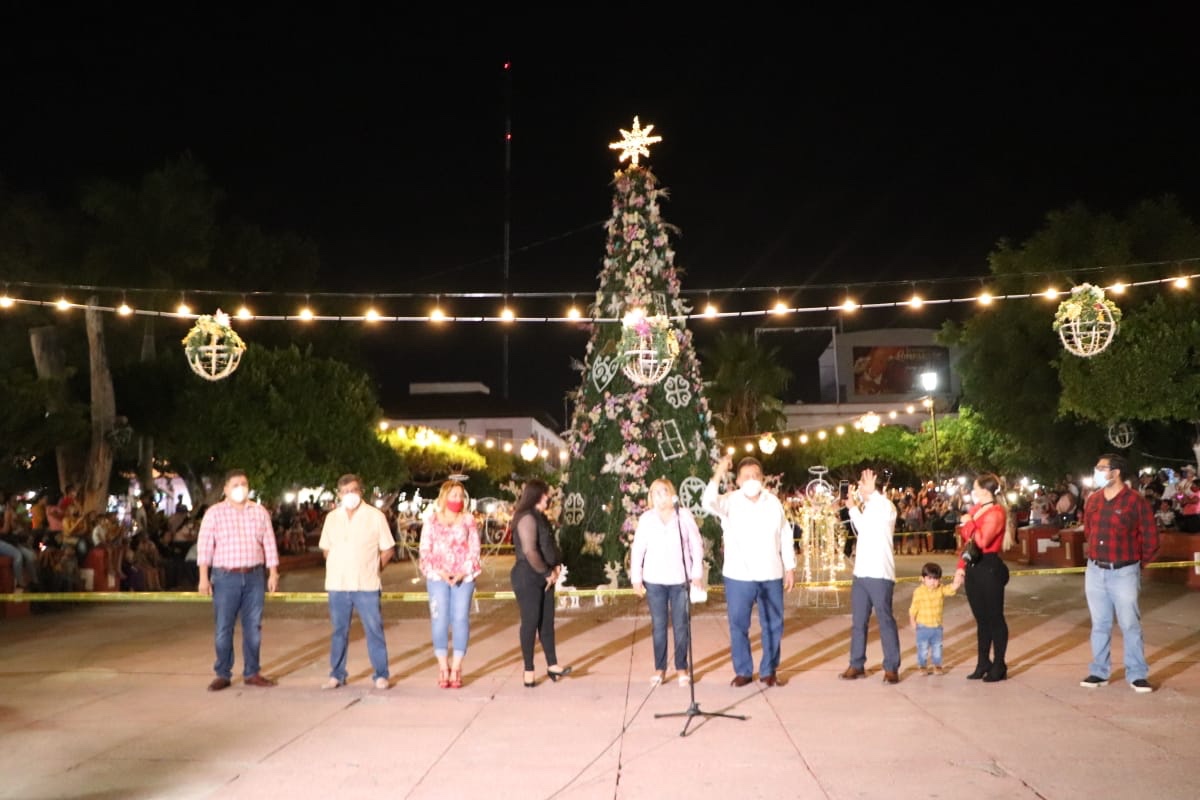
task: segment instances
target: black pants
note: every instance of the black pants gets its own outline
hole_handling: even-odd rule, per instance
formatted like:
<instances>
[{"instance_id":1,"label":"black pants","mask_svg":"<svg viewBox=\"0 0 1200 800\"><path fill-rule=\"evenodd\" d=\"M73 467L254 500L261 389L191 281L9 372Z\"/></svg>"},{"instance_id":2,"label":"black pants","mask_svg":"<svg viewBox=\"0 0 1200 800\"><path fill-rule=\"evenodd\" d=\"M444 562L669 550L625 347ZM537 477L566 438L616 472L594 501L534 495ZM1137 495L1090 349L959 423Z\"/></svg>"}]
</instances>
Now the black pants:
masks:
<instances>
[{"instance_id":1,"label":"black pants","mask_svg":"<svg viewBox=\"0 0 1200 800\"><path fill-rule=\"evenodd\" d=\"M997 554L985 554L977 565L969 566L966 571L965 588L969 604L977 625L977 640L978 652L976 670L1002 669L1006 667L1005 659L1009 633L1004 614L1004 590L1009 578L1009 568Z\"/></svg>"},{"instance_id":2,"label":"black pants","mask_svg":"<svg viewBox=\"0 0 1200 800\"><path fill-rule=\"evenodd\" d=\"M540 639L548 668L557 665L555 642L554 620L556 600L554 586L547 589L545 577L536 572L524 561L518 561L511 570L510 581L517 600L520 614L519 639L526 671L534 671L534 650L535 638Z\"/></svg>"}]
</instances>

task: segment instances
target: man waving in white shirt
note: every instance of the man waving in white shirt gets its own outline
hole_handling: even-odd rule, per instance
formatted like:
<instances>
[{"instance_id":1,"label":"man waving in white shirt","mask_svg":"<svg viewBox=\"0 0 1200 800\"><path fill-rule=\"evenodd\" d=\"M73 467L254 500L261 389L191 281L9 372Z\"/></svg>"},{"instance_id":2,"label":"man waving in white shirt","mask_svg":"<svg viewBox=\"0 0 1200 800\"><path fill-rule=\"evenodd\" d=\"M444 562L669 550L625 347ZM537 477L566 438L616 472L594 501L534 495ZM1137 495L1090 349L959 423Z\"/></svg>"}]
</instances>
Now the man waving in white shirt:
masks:
<instances>
[{"instance_id":1,"label":"man waving in white shirt","mask_svg":"<svg viewBox=\"0 0 1200 800\"><path fill-rule=\"evenodd\" d=\"M794 587L795 559L792 527L777 496L762 489L762 466L755 458L746 457L739 462L737 470L737 490L719 494L719 485L731 467L732 459L726 455L720 461L702 496L702 506L721 520L723 531L723 577L735 675L730 684L739 688L753 682L753 662L749 638L751 611L757 603L761 630L762 652L759 671L759 680L768 687L776 686L784 618L783 595Z\"/></svg>"},{"instance_id":2,"label":"man waving in white shirt","mask_svg":"<svg viewBox=\"0 0 1200 800\"><path fill-rule=\"evenodd\" d=\"M866 647L869 619L873 609L876 616L883 650L884 684L899 683L900 650L897 624L892 611L895 576L893 545L896 516L896 506L876 488L876 476L873 470L863 469L858 487L852 487L845 501L857 535L856 553L851 594L852 616L852 636L849 668L838 677L849 680L865 677Z\"/></svg>"}]
</instances>

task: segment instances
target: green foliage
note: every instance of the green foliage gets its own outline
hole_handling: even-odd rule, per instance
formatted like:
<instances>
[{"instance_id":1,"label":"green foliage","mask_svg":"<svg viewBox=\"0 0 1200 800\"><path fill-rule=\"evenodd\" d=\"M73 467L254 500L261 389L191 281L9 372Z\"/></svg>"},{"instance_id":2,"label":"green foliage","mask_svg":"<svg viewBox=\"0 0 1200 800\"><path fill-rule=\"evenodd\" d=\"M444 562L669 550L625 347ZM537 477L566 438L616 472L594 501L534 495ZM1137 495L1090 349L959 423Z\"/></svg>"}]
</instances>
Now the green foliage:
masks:
<instances>
[{"instance_id":1,"label":"green foliage","mask_svg":"<svg viewBox=\"0 0 1200 800\"><path fill-rule=\"evenodd\" d=\"M339 362L301 353L297 347L271 351L251 343L236 373L214 384L189 373L173 379L173 402L163 428L154 432L160 452L175 467L194 478L207 477L218 482L226 469L245 468L256 488L266 496L274 496L294 485L332 485L342 473L357 472L368 486L395 487L408 477L400 456L375 434L380 412L371 384L365 375ZM173 356L182 363L182 353Z\"/></svg>"},{"instance_id":2,"label":"green foliage","mask_svg":"<svg viewBox=\"0 0 1200 800\"><path fill-rule=\"evenodd\" d=\"M993 472L1002 476L1023 470L1020 448L1009 437L985 424L981 417L970 406L961 406L956 416L939 416L937 420L937 471L943 478L959 474L973 475L982 472ZM915 462L921 474L935 475L932 422L926 421L916 439Z\"/></svg>"},{"instance_id":3,"label":"green foliage","mask_svg":"<svg viewBox=\"0 0 1200 800\"><path fill-rule=\"evenodd\" d=\"M1171 381L1151 385L1129 380L1149 367L1107 373L1113 382L1088 380L1092 366L1069 362L1053 329L1054 300L998 303L982 309L962 326L946 324L939 339L945 344L958 344L963 352L956 366L962 380L963 402L978 412L981 424L1010 438L1011 453L1003 462L1046 474L1059 474L1089 460L1105 446L1104 427L1095 423L1127 418L1162 418L1162 409L1152 410L1148 393L1170 391ZM999 292L1040 293L1052 284L1063 290L1065 282L1056 272L1100 265L1154 262L1195 256L1200 250L1200 231L1171 197L1140 202L1122 219L1077 205L1048 215L1044 226L1019 247L1002 240L988 260ZM1125 318L1115 343L1140 336L1144 326L1136 321L1138 296L1129 292L1119 300ZM1131 279L1115 271L1088 278L1098 286ZM1187 381L1174 408L1187 406ZM1155 353L1149 362L1163 360L1163 353Z\"/></svg>"},{"instance_id":4,"label":"green foliage","mask_svg":"<svg viewBox=\"0 0 1200 800\"><path fill-rule=\"evenodd\" d=\"M1200 418L1200 306L1192 296L1174 293L1159 296L1128 316L1110 346L1102 353L1086 360L1063 354L1057 361L1063 388L1059 410L1106 425L1115 421L1135 420L1155 422L1190 421Z\"/></svg>"},{"instance_id":5,"label":"green foliage","mask_svg":"<svg viewBox=\"0 0 1200 800\"><path fill-rule=\"evenodd\" d=\"M412 482L422 486L436 485L447 479L450 474L481 471L487 467L488 461L473 448L462 442L451 442L449 437L428 429L404 428L386 431L380 438L402 458L407 467Z\"/></svg>"},{"instance_id":6,"label":"green foliage","mask_svg":"<svg viewBox=\"0 0 1200 800\"><path fill-rule=\"evenodd\" d=\"M702 353L707 392L720 437L734 437L778 430L786 424L780 396L793 378L789 370L781 365L777 347L761 346L750 333L721 331L713 344Z\"/></svg>"},{"instance_id":7,"label":"green foliage","mask_svg":"<svg viewBox=\"0 0 1200 800\"><path fill-rule=\"evenodd\" d=\"M814 437L804 444L794 441L789 448L778 447L772 456L765 457L764 468L770 474L784 473L788 482L796 486L802 486L815 477L809 470L816 465L829 469L825 479L835 483L841 479L856 480L864 466L879 470L886 468L898 472L909 473L917 446L917 436L902 426L885 424L872 434L850 428L842 435L831 435L823 441Z\"/></svg>"},{"instance_id":8,"label":"green foliage","mask_svg":"<svg viewBox=\"0 0 1200 800\"><path fill-rule=\"evenodd\" d=\"M58 444L87 442L90 432L90 423L85 405L70 401L62 410L55 413L46 413L49 397L63 392L63 387L54 382L38 380L30 370L14 367L2 370L4 412L0 416L0 486L13 489L58 484L54 453Z\"/></svg>"}]
</instances>

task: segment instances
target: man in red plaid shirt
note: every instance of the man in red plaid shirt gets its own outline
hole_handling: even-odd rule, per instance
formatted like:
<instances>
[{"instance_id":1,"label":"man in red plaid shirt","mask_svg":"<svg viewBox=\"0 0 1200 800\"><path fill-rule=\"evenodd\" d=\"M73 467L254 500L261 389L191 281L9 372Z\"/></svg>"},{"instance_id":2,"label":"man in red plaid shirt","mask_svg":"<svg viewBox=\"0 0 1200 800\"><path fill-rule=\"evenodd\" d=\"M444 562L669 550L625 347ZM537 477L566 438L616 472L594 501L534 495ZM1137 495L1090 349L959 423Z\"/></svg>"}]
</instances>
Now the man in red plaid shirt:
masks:
<instances>
[{"instance_id":1,"label":"man in red plaid shirt","mask_svg":"<svg viewBox=\"0 0 1200 800\"><path fill-rule=\"evenodd\" d=\"M199 594L212 595L215 623L216 677L208 687L209 691L220 691L230 686L234 659L233 638L235 623L240 618L242 627L244 680L245 685L267 688L275 685L275 681L261 675L259 658L265 591L276 592L278 585L278 555L271 516L261 504L249 500L248 478L243 470L232 470L227 475L224 487L224 500L212 506L204 515L197 541L197 562L199 570Z\"/></svg>"},{"instance_id":2,"label":"man in red plaid shirt","mask_svg":"<svg viewBox=\"0 0 1200 800\"><path fill-rule=\"evenodd\" d=\"M1123 638L1125 677L1136 692L1147 693L1154 691L1148 680L1148 665L1145 659L1139 609L1140 573L1142 566L1153 561L1158 549L1158 532L1152 508L1143 496L1126 485L1128 462L1120 454L1105 454L1098 459L1093 476L1094 490L1085 503L1083 516L1088 558L1085 576L1085 591L1092 622L1091 638L1092 659L1088 675L1080 684L1087 689L1106 685L1110 676L1113 617L1115 613Z\"/></svg>"}]
</instances>

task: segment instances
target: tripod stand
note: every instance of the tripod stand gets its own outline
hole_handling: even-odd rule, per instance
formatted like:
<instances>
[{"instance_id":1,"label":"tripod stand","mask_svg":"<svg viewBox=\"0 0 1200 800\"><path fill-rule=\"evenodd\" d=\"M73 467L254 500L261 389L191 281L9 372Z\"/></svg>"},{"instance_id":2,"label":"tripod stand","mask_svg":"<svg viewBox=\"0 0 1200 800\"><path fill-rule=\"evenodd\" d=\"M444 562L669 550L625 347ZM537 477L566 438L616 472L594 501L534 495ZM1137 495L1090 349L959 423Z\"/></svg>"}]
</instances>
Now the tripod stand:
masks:
<instances>
[{"instance_id":1,"label":"tripod stand","mask_svg":"<svg viewBox=\"0 0 1200 800\"><path fill-rule=\"evenodd\" d=\"M686 717L686 721L680 733L681 738L686 736L693 719L697 717L721 717L745 721L747 716L724 713L701 711L696 699L694 671L694 647L692 634L690 590L685 602L685 626L688 637L688 668L690 699L689 707L684 712L661 713L655 714L655 718L678 717ZM681 523L678 496L674 500L685 578L685 587L690 587L692 577L688 568L687 545Z\"/></svg>"}]
</instances>

